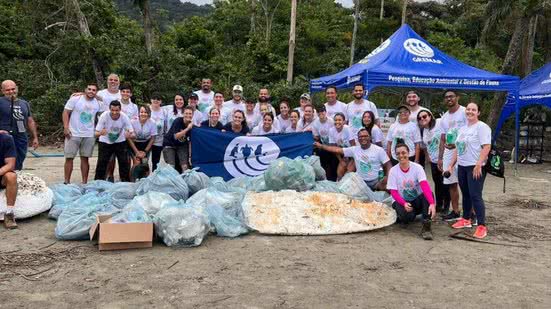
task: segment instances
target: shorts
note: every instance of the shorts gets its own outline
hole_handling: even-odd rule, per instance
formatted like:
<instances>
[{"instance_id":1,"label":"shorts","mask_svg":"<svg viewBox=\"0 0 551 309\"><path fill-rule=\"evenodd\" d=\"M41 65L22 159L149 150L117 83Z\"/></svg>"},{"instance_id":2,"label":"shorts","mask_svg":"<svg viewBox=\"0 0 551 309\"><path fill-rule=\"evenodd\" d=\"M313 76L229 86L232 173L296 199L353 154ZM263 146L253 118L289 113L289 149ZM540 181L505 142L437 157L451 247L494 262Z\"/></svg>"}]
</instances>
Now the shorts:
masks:
<instances>
[{"instance_id":1,"label":"shorts","mask_svg":"<svg viewBox=\"0 0 551 309\"><path fill-rule=\"evenodd\" d=\"M65 158L75 158L78 152L81 157L91 157L93 153L94 148L96 139L93 137L77 137L73 136L69 139L65 139L64 148L64 154Z\"/></svg>"},{"instance_id":2,"label":"shorts","mask_svg":"<svg viewBox=\"0 0 551 309\"><path fill-rule=\"evenodd\" d=\"M458 183L458 179L457 162L454 167L451 174L449 178L443 177L443 184L447 185L454 184ZM446 149L444 150L443 161L443 170L445 171L449 168L450 162L453 157L453 153L454 149Z\"/></svg>"},{"instance_id":3,"label":"shorts","mask_svg":"<svg viewBox=\"0 0 551 309\"><path fill-rule=\"evenodd\" d=\"M376 190L376 186L379 182L378 178L373 180L369 180L371 181L365 180L364 181L370 189L374 191Z\"/></svg>"},{"instance_id":4,"label":"shorts","mask_svg":"<svg viewBox=\"0 0 551 309\"><path fill-rule=\"evenodd\" d=\"M176 156L180 162L180 166L184 164L189 165L189 145L184 145L186 146L182 146L172 147L168 146L163 149L163 157L165 162L170 165L174 167L176 166Z\"/></svg>"}]
</instances>

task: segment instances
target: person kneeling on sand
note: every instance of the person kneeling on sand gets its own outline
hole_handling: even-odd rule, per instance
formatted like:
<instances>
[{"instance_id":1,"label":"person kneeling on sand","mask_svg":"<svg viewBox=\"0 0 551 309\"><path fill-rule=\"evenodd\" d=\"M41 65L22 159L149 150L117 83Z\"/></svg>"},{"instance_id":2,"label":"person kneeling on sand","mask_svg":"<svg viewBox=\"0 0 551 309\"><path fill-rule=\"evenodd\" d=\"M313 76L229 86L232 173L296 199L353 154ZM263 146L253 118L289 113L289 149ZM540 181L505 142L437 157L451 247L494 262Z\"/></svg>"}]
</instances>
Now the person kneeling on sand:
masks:
<instances>
[{"instance_id":1,"label":"person kneeling on sand","mask_svg":"<svg viewBox=\"0 0 551 309\"><path fill-rule=\"evenodd\" d=\"M420 164L409 161L409 149L407 145L399 142L395 147L395 151L399 164L391 168L389 173L387 187L395 201L392 205L397 214L397 222L404 224L414 221L417 215L421 214L423 218L423 223L421 233L422 238L426 240L432 240L431 221L436 215L436 208L432 192L424 171Z\"/></svg>"},{"instance_id":2,"label":"person kneeling on sand","mask_svg":"<svg viewBox=\"0 0 551 309\"><path fill-rule=\"evenodd\" d=\"M14 209L17 193L17 177L14 171L16 166L16 154L15 145L12 137L7 134L0 134L0 189L6 189L6 200L7 210L4 216L4 226L8 229L14 229L18 227L15 221Z\"/></svg>"}]
</instances>

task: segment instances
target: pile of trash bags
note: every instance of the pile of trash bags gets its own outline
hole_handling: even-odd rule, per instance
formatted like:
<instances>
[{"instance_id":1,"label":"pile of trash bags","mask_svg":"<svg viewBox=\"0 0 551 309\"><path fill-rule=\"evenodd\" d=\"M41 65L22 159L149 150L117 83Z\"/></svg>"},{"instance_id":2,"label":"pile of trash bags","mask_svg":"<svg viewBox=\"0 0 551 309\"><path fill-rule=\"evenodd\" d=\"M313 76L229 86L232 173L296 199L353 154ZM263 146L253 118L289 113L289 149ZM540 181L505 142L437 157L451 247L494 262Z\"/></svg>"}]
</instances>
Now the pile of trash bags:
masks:
<instances>
[{"instance_id":1,"label":"pile of trash bags","mask_svg":"<svg viewBox=\"0 0 551 309\"><path fill-rule=\"evenodd\" d=\"M134 183L121 182L115 184L104 181L92 181L84 185L60 184L50 187L54 193L53 206L49 213L49 217L56 220L55 236L62 240L83 240L89 237L88 231L95 222L97 214L110 214L112 223L143 222L154 223L156 233L167 246L184 247L199 246L210 232L222 237L235 237L249 233L250 229L246 226L241 205L246 193L250 191L258 192L286 190L332 192L342 193L361 200L391 203L389 196L382 192L372 192L357 173L347 173L339 183L326 180L325 173L317 156L296 159L280 158L274 161L263 175L255 177L239 177L226 182L220 177L209 177L196 169L186 171L181 175L169 165L161 165L151 175Z\"/></svg>"}]
</instances>

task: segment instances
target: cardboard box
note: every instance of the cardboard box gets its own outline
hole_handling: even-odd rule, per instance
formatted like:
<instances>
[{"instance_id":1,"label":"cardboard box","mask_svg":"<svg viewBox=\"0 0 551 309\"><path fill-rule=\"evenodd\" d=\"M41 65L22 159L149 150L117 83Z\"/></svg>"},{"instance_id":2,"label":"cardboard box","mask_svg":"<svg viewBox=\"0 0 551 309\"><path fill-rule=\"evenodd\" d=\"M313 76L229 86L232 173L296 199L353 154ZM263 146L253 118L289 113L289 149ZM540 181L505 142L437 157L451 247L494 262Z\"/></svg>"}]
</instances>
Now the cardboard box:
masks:
<instances>
[{"instance_id":1,"label":"cardboard box","mask_svg":"<svg viewBox=\"0 0 551 309\"><path fill-rule=\"evenodd\" d=\"M98 239L99 251L110 250L115 250L139 248L148 248L152 247L153 233L153 223L111 223L111 215L97 215L95 224L91 228L89 232L90 240Z\"/></svg>"}]
</instances>

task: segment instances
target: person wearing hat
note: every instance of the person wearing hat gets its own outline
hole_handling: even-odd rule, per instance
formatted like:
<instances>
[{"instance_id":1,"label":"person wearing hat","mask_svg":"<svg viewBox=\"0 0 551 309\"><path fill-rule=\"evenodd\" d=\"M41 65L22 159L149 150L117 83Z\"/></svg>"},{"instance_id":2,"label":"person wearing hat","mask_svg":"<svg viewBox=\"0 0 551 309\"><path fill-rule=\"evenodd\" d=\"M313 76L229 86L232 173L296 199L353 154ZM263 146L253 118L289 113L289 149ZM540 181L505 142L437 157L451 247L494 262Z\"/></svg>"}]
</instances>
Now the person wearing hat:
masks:
<instances>
[{"instance_id":1,"label":"person wearing hat","mask_svg":"<svg viewBox=\"0 0 551 309\"><path fill-rule=\"evenodd\" d=\"M387 154L391 158L393 165L398 164L398 159L395 152L396 144L403 143L408 146L410 161L418 162L419 158L421 138L420 131L417 125L409 121L410 112L408 106L402 105L397 108L398 115L398 121L391 125L387 134Z\"/></svg>"},{"instance_id":2,"label":"person wearing hat","mask_svg":"<svg viewBox=\"0 0 551 309\"><path fill-rule=\"evenodd\" d=\"M229 109L233 115L234 110L239 110L245 113L246 109L245 103L243 99L243 87L240 85L234 85L234 86L232 90L232 99L225 102L224 101L223 107Z\"/></svg>"},{"instance_id":3,"label":"person wearing hat","mask_svg":"<svg viewBox=\"0 0 551 309\"><path fill-rule=\"evenodd\" d=\"M203 121L203 114L202 112L198 110L198 104L199 98L197 94L192 92L189 96L188 101L188 106L190 106L193 110L193 115L192 122L194 126L200 126Z\"/></svg>"},{"instance_id":4,"label":"person wearing hat","mask_svg":"<svg viewBox=\"0 0 551 309\"><path fill-rule=\"evenodd\" d=\"M378 113L376 105L372 102L364 99L364 88L363 84L356 84L353 89L354 100L349 103L348 102L346 116L349 125L354 135L356 135L360 128L362 128L362 117L365 111L372 111L375 117L375 124L379 125Z\"/></svg>"},{"instance_id":5,"label":"person wearing hat","mask_svg":"<svg viewBox=\"0 0 551 309\"><path fill-rule=\"evenodd\" d=\"M310 95L307 93L303 93L300 97L300 106L295 108L294 110L297 110L300 114L301 118L303 118L304 114L304 110L305 106L310 105L312 105ZM317 117L317 114L314 114L314 118Z\"/></svg>"}]
</instances>

